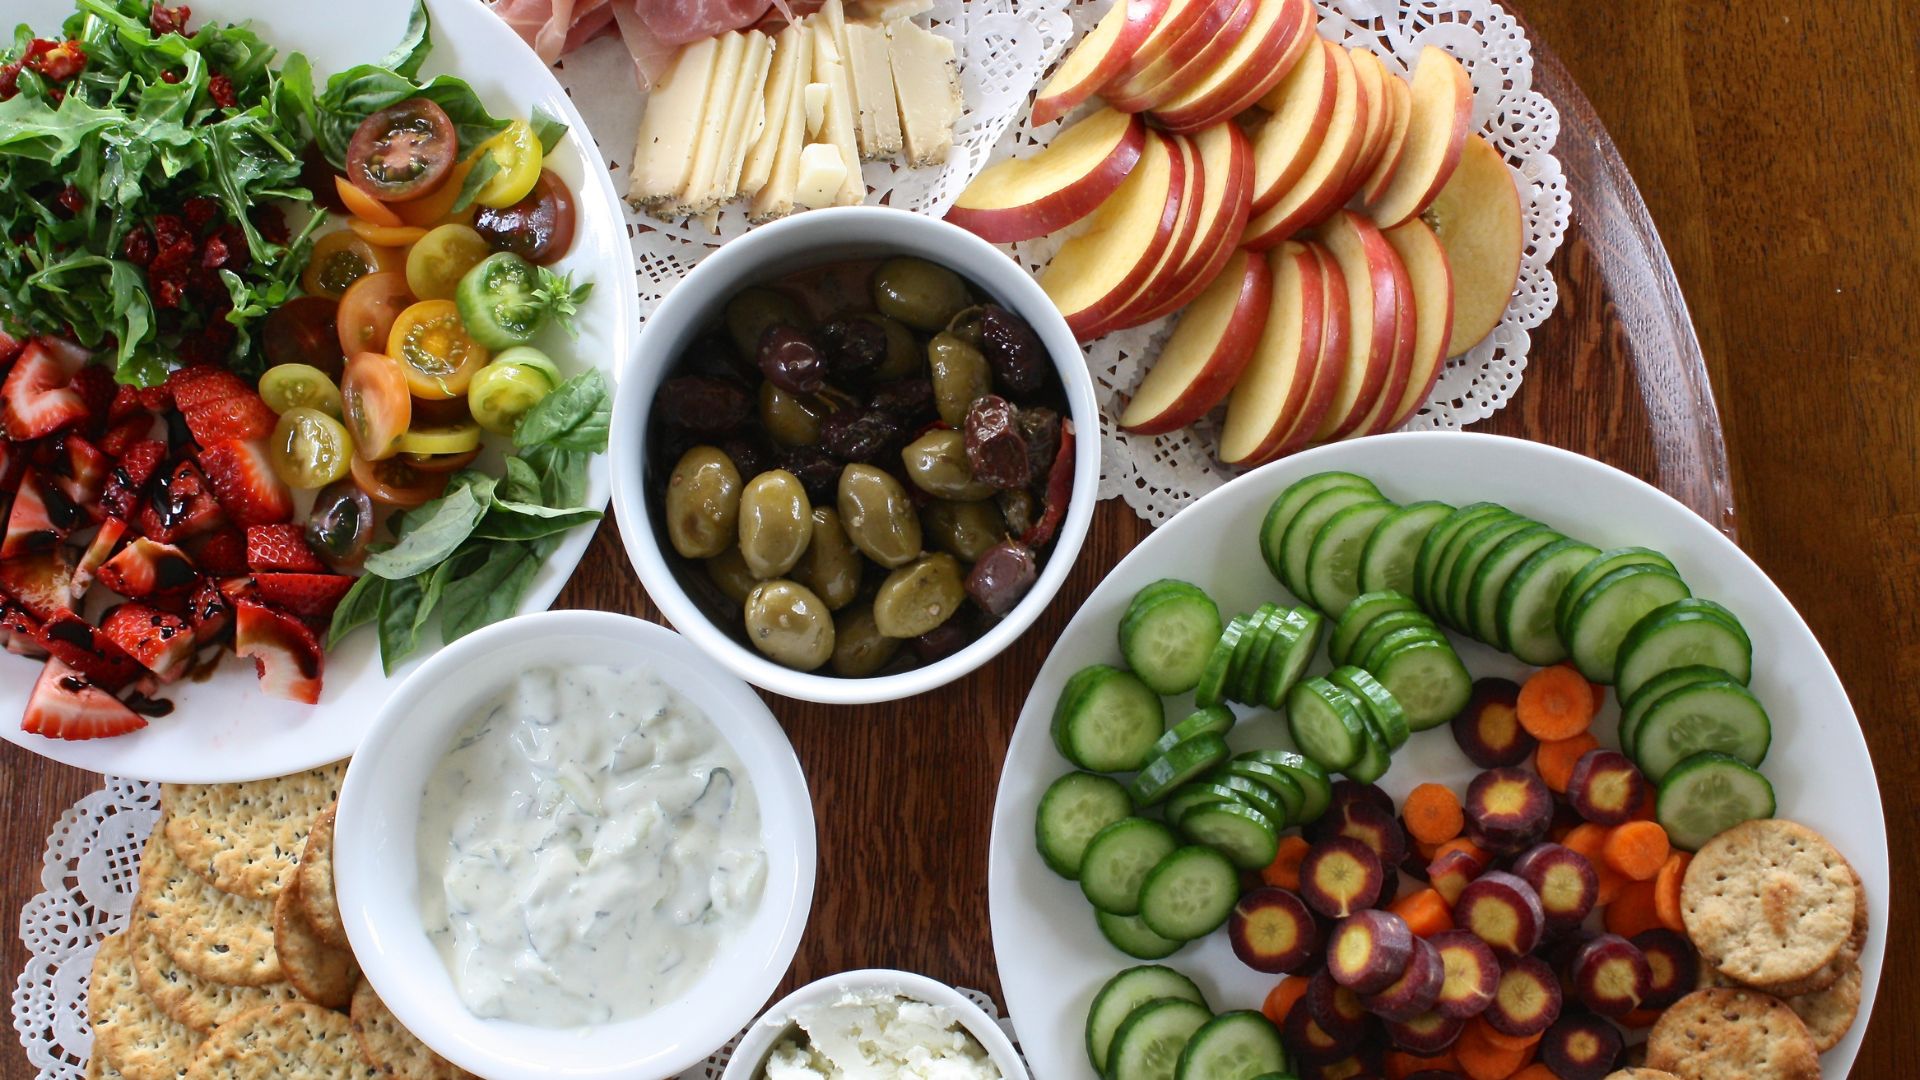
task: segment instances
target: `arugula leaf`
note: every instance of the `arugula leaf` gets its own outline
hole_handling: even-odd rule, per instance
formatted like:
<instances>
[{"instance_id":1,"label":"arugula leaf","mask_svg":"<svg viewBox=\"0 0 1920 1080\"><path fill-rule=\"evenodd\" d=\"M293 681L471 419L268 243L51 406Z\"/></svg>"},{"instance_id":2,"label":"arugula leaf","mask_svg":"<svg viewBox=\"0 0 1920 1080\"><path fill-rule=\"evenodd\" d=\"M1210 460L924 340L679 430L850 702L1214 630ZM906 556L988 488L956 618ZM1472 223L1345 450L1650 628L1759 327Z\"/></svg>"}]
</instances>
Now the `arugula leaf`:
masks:
<instances>
[{"instance_id":1,"label":"arugula leaf","mask_svg":"<svg viewBox=\"0 0 1920 1080\"><path fill-rule=\"evenodd\" d=\"M569 129L568 125L546 111L544 107L536 105L532 111L529 123L536 139L540 142L545 155L552 155Z\"/></svg>"},{"instance_id":2,"label":"arugula leaf","mask_svg":"<svg viewBox=\"0 0 1920 1080\"><path fill-rule=\"evenodd\" d=\"M605 453L610 427L611 401L603 375L595 368L568 380L529 410L514 431L515 446L525 448L549 445L559 449L596 453Z\"/></svg>"},{"instance_id":3,"label":"arugula leaf","mask_svg":"<svg viewBox=\"0 0 1920 1080\"><path fill-rule=\"evenodd\" d=\"M427 571L448 558L469 538L487 509L495 482L493 478L465 469L449 487L446 494L409 513L401 527L401 534L390 549L369 554L364 565L368 573L396 581L413 577Z\"/></svg>"},{"instance_id":4,"label":"arugula leaf","mask_svg":"<svg viewBox=\"0 0 1920 1080\"><path fill-rule=\"evenodd\" d=\"M372 574L364 574L357 579L335 609L327 635L326 646L329 651L335 648L342 639L354 630L375 620L378 616L387 586L387 580Z\"/></svg>"},{"instance_id":5,"label":"arugula leaf","mask_svg":"<svg viewBox=\"0 0 1920 1080\"><path fill-rule=\"evenodd\" d=\"M118 110L94 107L78 96L69 96L55 109L39 99L20 94L0 103L0 149L10 156L27 158L51 164L70 156L92 135L109 127L123 123L124 119Z\"/></svg>"}]
</instances>

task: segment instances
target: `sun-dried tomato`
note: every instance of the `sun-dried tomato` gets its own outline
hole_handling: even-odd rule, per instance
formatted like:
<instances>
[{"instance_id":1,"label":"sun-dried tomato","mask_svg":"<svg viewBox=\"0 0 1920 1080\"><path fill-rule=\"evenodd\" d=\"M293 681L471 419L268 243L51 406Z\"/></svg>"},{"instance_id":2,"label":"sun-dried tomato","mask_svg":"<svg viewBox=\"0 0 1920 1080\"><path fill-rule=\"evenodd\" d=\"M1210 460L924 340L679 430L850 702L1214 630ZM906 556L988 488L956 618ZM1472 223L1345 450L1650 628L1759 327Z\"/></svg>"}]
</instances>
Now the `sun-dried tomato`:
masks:
<instances>
[{"instance_id":1,"label":"sun-dried tomato","mask_svg":"<svg viewBox=\"0 0 1920 1080\"><path fill-rule=\"evenodd\" d=\"M39 73L50 82L63 82L80 73L87 61L87 54L79 41L73 40L58 43L44 42L37 40L29 48L25 58L26 66Z\"/></svg>"},{"instance_id":2,"label":"sun-dried tomato","mask_svg":"<svg viewBox=\"0 0 1920 1080\"><path fill-rule=\"evenodd\" d=\"M220 216L220 205L215 199L205 196L199 196L188 199L182 206L186 225L196 234L204 234L208 226Z\"/></svg>"},{"instance_id":3,"label":"sun-dried tomato","mask_svg":"<svg viewBox=\"0 0 1920 1080\"><path fill-rule=\"evenodd\" d=\"M66 94L65 90L57 86L47 88L48 99L57 107L64 102Z\"/></svg>"},{"instance_id":4,"label":"sun-dried tomato","mask_svg":"<svg viewBox=\"0 0 1920 1080\"><path fill-rule=\"evenodd\" d=\"M208 93L216 105L222 108L229 109L236 107L237 99L231 78L224 74L213 74L208 81Z\"/></svg>"},{"instance_id":5,"label":"sun-dried tomato","mask_svg":"<svg viewBox=\"0 0 1920 1080\"><path fill-rule=\"evenodd\" d=\"M151 11L149 18L149 27L156 36L171 33L187 34L188 20L192 11L188 5L181 5L170 8L156 4Z\"/></svg>"},{"instance_id":6,"label":"sun-dried tomato","mask_svg":"<svg viewBox=\"0 0 1920 1080\"><path fill-rule=\"evenodd\" d=\"M1032 549L1042 548L1052 541L1063 518L1073 493L1076 436L1074 426L1070 418L1062 421L1058 453L1046 479L1045 507L1040 520L1034 523L1021 537L1022 542Z\"/></svg>"},{"instance_id":7,"label":"sun-dried tomato","mask_svg":"<svg viewBox=\"0 0 1920 1080\"><path fill-rule=\"evenodd\" d=\"M216 269L223 267L228 263L229 251L226 242L217 235L208 239L201 249L200 264L203 268Z\"/></svg>"},{"instance_id":8,"label":"sun-dried tomato","mask_svg":"<svg viewBox=\"0 0 1920 1080\"><path fill-rule=\"evenodd\" d=\"M145 269L152 263L155 254L153 234L144 226L136 226L122 239L121 256L124 260Z\"/></svg>"},{"instance_id":9,"label":"sun-dried tomato","mask_svg":"<svg viewBox=\"0 0 1920 1080\"><path fill-rule=\"evenodd\" d=\"M250 260L250 255L245 232L236 224L229 222L220 226L213 237L208 240L209 246L217 239L224 248L224 260L218 265L222 268L238 271L247 265ZM206 256L203 251L203 265L213 265L205 262Z\"/></svg>"},{"instance_id":10,"label":"sun-dried tomato","mask_svg":"<svg viewBox=\"0 0 1920 1080\"><path fill-rule=\"evenodd\" d=\"M167 257L171 250L183 246L190 252L193 245L193 238L181 217L171 214L161 214L155 216L152 223L157 247L157 254L161 257Z\"/></svg>"},{"instance_id":11,"label":"sun-dried tomato","mask_svg":"<svg viewBox=\"0 0 1920 1080\"><path fill-rule=\"evenodd\" d=\"M184 71L180 69L168 69L161 73L160 78L162 82L171 85L178 84L184 77Z\"/></svg>"},{"instance_id":12,"label":"sun-dried tomato","mask_svg":"<svg viewBox=\"0 0 1920 1080\"><path fill-rule=\"evenodd\" d=\"M180 279L172 277L150 278L150 285L153 303L156 308L169 309L177 307L184 294L184 286Z\"/></svg>"},{"instance_id":13,"label":"sun-dried tomato","mask_svg":"<svg viewBox=\"0 0 1920 1080\"><path fill-rule=\"evenodd\" d=\"M286 244L290 238L290 234L285 217L279 208L267 205L259 205L250 209L249 218L261 236L271 243L278 244Z\"/></svg>"}]
</instances>

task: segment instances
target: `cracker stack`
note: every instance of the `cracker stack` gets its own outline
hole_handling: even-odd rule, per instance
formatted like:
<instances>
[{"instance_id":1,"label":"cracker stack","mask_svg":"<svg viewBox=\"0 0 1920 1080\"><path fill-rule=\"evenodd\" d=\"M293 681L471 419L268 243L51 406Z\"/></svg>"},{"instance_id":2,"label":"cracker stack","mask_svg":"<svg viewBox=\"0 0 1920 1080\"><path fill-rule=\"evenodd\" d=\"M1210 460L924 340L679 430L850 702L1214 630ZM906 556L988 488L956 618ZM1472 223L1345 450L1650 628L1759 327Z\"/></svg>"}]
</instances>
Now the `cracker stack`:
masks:
<instances>
[{"instance_id":1,"label":"cracker stack","mask_svg":"<svg viewBox=\"0 0 1920 1080\"><path fill-rule=\"evenodd\" d=\"M166 785L161 816L142 856L138 894L129 927L100 944L89 982L88 1009L94 1040L87 1076L133 1080L265 1080L360 1080L380 1076L455 1080L471 1075L444 1061L404 1031L358 973L336 902L332 877L333 805L346 764L340 763L293 776L237 785Z\"/></svg>"}]
</instances>

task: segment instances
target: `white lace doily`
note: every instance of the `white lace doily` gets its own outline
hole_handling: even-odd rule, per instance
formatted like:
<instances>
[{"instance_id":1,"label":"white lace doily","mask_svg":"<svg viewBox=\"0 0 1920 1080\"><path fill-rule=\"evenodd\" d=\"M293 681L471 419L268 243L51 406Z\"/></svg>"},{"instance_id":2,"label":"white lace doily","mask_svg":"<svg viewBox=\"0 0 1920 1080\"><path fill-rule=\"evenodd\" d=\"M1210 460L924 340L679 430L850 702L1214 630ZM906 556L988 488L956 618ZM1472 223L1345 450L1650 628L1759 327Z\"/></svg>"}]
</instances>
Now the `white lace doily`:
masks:
<instances>
[{"instance_id":1,"label":"white lace doily","mask_svg":"<svg viewBox=\"0 0 1920 1080\"><path fill-rule=\"evenodd\" d=\"M19 934L30 956L16 983L12 1003L14 1026L39 1080L83 1080L92 1043L86 1012L85 989L98 943L126 926L136 894L140 853L160 814L161 785L109 777L106 787L82 798L62 815L47 840L41 875L43 889L20 910ZM683 1075L677 1080L719 1080L739 1036ZM983 992L963 989L962 993L983 1009L1018 1046L1010 1021L1002 1017L995 1002Z\"/></svg>"}]
</instances>

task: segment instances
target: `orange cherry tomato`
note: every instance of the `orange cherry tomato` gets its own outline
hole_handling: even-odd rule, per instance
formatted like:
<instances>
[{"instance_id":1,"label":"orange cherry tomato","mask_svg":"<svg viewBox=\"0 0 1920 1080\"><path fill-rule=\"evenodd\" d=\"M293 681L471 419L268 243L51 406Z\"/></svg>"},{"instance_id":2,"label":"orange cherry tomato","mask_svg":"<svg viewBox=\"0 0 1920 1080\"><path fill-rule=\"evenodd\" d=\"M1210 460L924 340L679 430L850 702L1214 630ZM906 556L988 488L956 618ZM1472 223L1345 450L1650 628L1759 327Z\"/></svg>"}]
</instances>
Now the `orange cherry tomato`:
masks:
<instances>
[{"instance_id":1,"label":"orange cherry tomato","mask_svg":"<svg viewBox=\"0 0 1920 1080\"><path fill-rule=\"evenodd\" d=\"M374 224L395 227L403 226L405 222L390 208L353 185L343 177L335 176L335 187L341 201L352 215Z\"/></svg>"},{"instance_id":2,"label":"orange cherry tomato","mask_svg":"<svg viewBox=\"0 0 1920 1080\"><path fill-rule=\"evenodd\" d=\"M490 360L491 352L468 335L453 300L428 300L411 305L399 314L389 333L386 352L401 363L411 394L422 399L464 397L474 376Z\"/></svg>"},{"instance_id":3,"label":"orange cherry tomato","mask_svg":"<svg viewBox=\"0 0 1920 1080\"><path fill-rule=\"evenodd\" d=\"M380 247L403 249L413 244L426 235L427 230L409 225L389 226L371 223L358 218L349 218L349 229L368 243Z\"/></svg>"},{"instance_id":4,"label":"orange cherry tomato","mask_svg":"<svg viewBox=\"0 0 1920 1080\"><path fill-rule=\"evenodd\" d=\"M420 506L444 493L451 473L423 471L398 458L375 461L356 456L350 462L350 474L355 485L375 501L388 505L408 509Z\"/></svg>"},{"instance_id":5,"label":"orange cherry tomato","mask_svg":"<svg viewBox=\"0 0 1920 1080\"><path fill-rule=\"evenodd\" d=\"M315 241L301 279L304 290L311 295L337 299L355 282L369 274L404 269L405 255L389 248L377 247L352 230L339 230L322 234Z\"/></svg>"},{"instance_id":6,"label":"orange cherry tomato","mask_svg":"<svg viewBox=\"0 0 1920 1080\"><path fill-rule=\"evenodd\" d=\"M361 351L346 364L342 379L343 421L354 441L354 457L377 461L395 455L400 437L408 430L412 418L412 400L407 391L407 379L399 362L378 353Z\"/></svg>"},{"instance_id":7,"label":"orange cherry tomato","mask_svg":"<svg viewBox=\"0 0 1920 1080\"><path fill-rule=\"evenodd\" d=\"M390 209L409 225L425 228L431 228L452 220L470 223L477 210L471 205L456 217L453 208L464 185L466 177L473 167L473 159L453 165L445 182L431 193L420 198L392 205Z\"/></svg>"},{"instance_id":8,"label":"orange cherry tomato","mask_svg":"<svg viewBox=\"0 0 1920 1080\"><path fill-rule=\"evenodd\" d=\"M479 451L478 447L462 453L428 455L400 454L391 460L403 463L419 472L428 473L443 473L452 472L464 467L477 458Z\"/></svg>"},{"instance_id":9,"label":"orange cherry tomato","mask_svg":"<svg viewBox=\"0 0 1920 1080\"><path fill-rule=\"evenodd\" d=\"M336 323L343 355L350 356L370 350L378 351L385 347L396 318L414 302L402 271L382 271L359 278L342 294L340 306L336 314Z\"/></svg>"}]
</instances>

